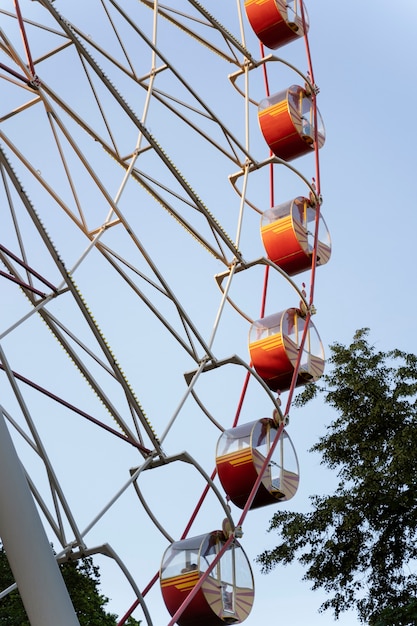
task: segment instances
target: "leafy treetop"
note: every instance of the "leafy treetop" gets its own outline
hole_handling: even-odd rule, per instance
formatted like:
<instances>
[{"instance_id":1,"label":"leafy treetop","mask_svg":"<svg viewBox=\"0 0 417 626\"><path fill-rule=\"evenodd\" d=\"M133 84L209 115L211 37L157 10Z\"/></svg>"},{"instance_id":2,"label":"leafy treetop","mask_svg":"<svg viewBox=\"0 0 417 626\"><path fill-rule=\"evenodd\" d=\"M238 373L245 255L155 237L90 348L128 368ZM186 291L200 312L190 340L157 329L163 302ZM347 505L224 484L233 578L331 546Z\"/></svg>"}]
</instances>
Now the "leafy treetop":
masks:
<instances>
[{"instance_id":1,"label":"leafy treetop","mask_svg":"<svg viewBox=\"0 0 417 626\"><path fill-rule=\"evenodd\" d=\"M355 607L361 622L374 626L416 626L417 620L416 538L417 534L417 356L395 349L388 352L379 351L368 342L369 329L361 329L356 333L350 346L337 343L331 346L331 371L322 377L320 384L309 384L295 402L301 407L320 393L338 416L327 428L326 433L310 451L321 453L321 463L337 473L338 485L333 494L311 496L311 512L303 513L282 511L274 514L269 529L278 533L280 542L274 549L266 551L257 558L266 573L279 564L287 565L297 559L306 569L304 579L311 582L313 589L323 588L329 595L319 610L332 610L337 619L343 611Z\"/></svg>"}]
</instances>

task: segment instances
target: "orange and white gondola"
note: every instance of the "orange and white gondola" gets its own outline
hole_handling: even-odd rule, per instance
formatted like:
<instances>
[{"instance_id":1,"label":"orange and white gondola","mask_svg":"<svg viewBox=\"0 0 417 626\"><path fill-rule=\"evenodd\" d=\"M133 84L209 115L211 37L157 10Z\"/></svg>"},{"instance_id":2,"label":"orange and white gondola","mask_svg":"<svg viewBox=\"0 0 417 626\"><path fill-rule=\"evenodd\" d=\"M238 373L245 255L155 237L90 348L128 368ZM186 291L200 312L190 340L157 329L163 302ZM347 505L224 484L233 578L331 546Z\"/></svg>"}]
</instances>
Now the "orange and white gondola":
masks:
<instances>
[{"instance_id":1,"label":"orange and white gondola","mask_svg":"<svg viewBox=\"0 0 417 626\"><path fill-rule=\"evenodd\" d=\"M285 0L245 0L245 8L248 20L258 39L267 47L272 49L276 49L289 43L303 36L309 29L307 12L304 5L301 7L302 0L294 0L286 2Z\"/></svg>"},{"instance_id":2,"label":"orange and white gondola","mask_svg":"<svg viewBox=\"0 0 417 626\"><path fill-rule=\"evenodd\" d=\"M311 269L317 216L319 220L316 266L324 265L329 260L331 253L330 236L323 218L317 215L317 209L306 197L298 197L290 201L271 208L263 213L261 223L261 236L267 257L289 275L292 276L307 270Z\"/></svg>"},{"instance_id":3,"label":"orange and white gondola","mask_svg":"<svg viewBox=\"0 0 417 626\"><path fill-rule=\"evenodd\" d=\"M180 626L220 626L224 624L238 624L244 621L251 611L254 599L254 584L252 572L248 559L238 541L234 539L204 581L197 593L184 610L176 622ZM163 556L160 574L160 582L163 599L170 614L174 615L205 573L226 542L226 538L223 531L218 530L199 536L178 541L170 545Z\"/></svg>"},{"instance_id":4,"label":"orange and white gondola","mask_svg":"<svg viewBox=\"0 0 417 626\"><path fill-rule=\"evenodd\" d=\"M258 105L258 119L261 131L267 144L274 155L286 161L290 161L314 151L316 140L320 149L325 143L325 132L323 122L318 109L315 116L312 98L305 88L293 85L287 89L263 99Z\"/></svg>"},{"instance_id":5,"label":"orange and white gondola","mask_svg":"<svg viewBox=\"0 0 417 626\"><path fill-rule=\"evenodd\" d=\"M216 467L220 481L229 499L238 507L243 509L254 486L265 464L265 460L277 435L277 426L273 419L267 418L262 419L226 430L218 440L216 455ZM279 502L283 502L292 498L298 489L299 479L298 461L293 445L285 429L281 435L268 464L265 468L256 494L249 508L253 509Z\"/></svg>"},{"instance_id":6,"label":"orange and white gondola","mask_svg":"<svg viewBox=\"0 0 417 626\"><path fill-rule=\"evenodd\" d=\"M296 308L291 308L263 318L254 322L251 326L249 333L249 349L252 366L272 391L282 392L290 389L296 366L306 322L300 310ZM315 328L310 318L296 379L295 386L300 386L317 380L322 374L324 370L324 353L322 344Z\"/></svg>"}]
</instances>

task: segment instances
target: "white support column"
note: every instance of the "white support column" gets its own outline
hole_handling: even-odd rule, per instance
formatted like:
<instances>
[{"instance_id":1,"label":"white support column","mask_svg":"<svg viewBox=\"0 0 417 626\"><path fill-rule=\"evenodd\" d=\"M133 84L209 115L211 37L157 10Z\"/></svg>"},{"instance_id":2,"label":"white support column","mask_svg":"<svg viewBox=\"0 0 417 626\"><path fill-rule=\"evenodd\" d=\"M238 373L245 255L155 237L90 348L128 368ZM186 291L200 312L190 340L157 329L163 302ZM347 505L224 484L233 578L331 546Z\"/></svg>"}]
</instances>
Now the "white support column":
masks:
<instances>
[{"instance_id":1,"label":"white support column","mask_svg":"<svg viewBox=\"0 0 417 626\"><path fill-rule=\"evenodd\" d=\"M44 529L20 462L0 407L0 535L14 576L30 622L32 626L80 626Z\"/></svg>"}]
</instances>

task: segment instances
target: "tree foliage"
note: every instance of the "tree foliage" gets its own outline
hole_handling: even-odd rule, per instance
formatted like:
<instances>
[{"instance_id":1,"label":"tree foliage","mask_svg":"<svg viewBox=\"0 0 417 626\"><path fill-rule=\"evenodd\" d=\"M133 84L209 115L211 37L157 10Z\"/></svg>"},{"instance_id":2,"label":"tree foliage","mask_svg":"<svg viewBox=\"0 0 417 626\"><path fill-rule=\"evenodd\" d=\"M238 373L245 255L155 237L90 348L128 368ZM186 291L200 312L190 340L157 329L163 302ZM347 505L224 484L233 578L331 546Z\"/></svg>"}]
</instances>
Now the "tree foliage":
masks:
<instances>
[{"instance_id":1,"label":"tree foliage","mask_svg":"<svg viewBox=\"0 0 417 626\"><path fill-rule=\"evenodd\" d=\"M109 599L99 592L100 578L99 568L94 564L91 557L85 557L78 561L69 561L60 565L62 575L68 590L81 626L115 626L117 622L117 615L105 612L105 607ZM13 591L0 601L0 626L30 626L25 610L18 591ZM14 581L3 546L0 546L0 590L7 589ZM130 617L125 626L140 626L140 622Z\"/></svg>"},{"instance_id":2,"label":"tree foliage","mask_svg":"<svg viewBox=\"0 0 417 626\"><path fill-rule=\"evenodd\" d=\"M319 610L332 610L337 619L343 611L356 608L361 621L372 626L411 626L417 624L417 577L416 572L417 540L417 356L396 349L388 352L378 351L368 341L369 329L356 331L352 344L346 347L338 343L331 346L330 373L323 376L319 384L308 385L296 401L300 407L319 394L324 395L324 400L338 415L311 451L321 453L321 463L335 472L339 483L333 494L311 496L311 512L303 513L282 511L274 514L269 529L278 533L280 543L273 549L265 552L257 558L266 573L279 564L286 565L298 559L305 568L304 579L312 583L313 589L324 589L329 595Z\"/></svg>"}]
</instances>

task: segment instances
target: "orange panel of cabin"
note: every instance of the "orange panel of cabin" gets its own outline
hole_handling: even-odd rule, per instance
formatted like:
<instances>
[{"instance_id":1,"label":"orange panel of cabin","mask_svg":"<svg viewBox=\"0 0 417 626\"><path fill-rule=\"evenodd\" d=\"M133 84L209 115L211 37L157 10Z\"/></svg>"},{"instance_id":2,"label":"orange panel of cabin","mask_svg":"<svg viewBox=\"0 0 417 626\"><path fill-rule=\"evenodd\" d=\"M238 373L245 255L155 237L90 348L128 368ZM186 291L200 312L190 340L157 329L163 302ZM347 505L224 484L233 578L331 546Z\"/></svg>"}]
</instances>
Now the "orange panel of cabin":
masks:
<instances>
[{"instance_id":1,"label":"orange panel of cabin","mask_svg":"<svg viewBox=\"0 0 417 626\"><path fill-rule=\"evenodd\" d=\"M316 211L307 198L299 197L291 201L267 210L262 216L261 229L261 235L264 247L268 257L290 276L295 275L311 268L314 242ZM330 257L331 250L330 245L330 238L324 220L319 216L320 222L319 226L316 265L324 265Z\"/></svg>"},{"instance_id":2,"label":"orange panel of cabin","mask_svg":"<svg viewBox=\"0 0 417 626\"><path fill-rule=\"evenodd\" d=\"M315 130L313 120L313 108L311 100L302 87L294 85L287 89L261 101L258 108L258 118L261 131L268 146L273 154L287 162L311 152L314 148ZM320 121L317 136L319 149L324 143L324 128L318 111L316 118Z\"/></svg>"},{"instance_id":3,"label":"orange panel of cabin","mask_svg":"<svg viewBox=\"0 0 417 626\"><path fill-rule=\"evenodd\" d=\"M161 581L161 590L165 604L170 615L174 615L189 594L196 585L200 577L200 572L193 571L170 578ZM224 623L214 615L205 597L203 589L201 587L197 593L186 608L177 622L179 626L193 626L197 621L203 626L216 626Z\"/></svg>"},{"instance_id":4,"label":"orange panel of cabin","mask_svg":"<svg viewBox=\"0 0 417 626\"><path fill-rule=\"evenodd\" d=\"M278 333L253 342L249 346L250 357L254 368L259 375L273 391L279 390L283 391L289 389L294 371L294 367L290 358L287 352L287 347L284 343L282 334Z\"/></svg>"},{"instance_id":5,"label":"orange panel of cabin","mask_svg":"<svg viewBox=\"0 0 417 626\"><path fill-rule=\"evenodd\" d=\"M216 465L219 477L223 487L232 502L238 507L243 509L246 504L249 495L258 477L259 473L254 463L252 448L249 448L216 458ZM262 482L261 482L256 495L250 508L257 508L277 501L271 495Z\"/></svg>"},{"instance_id":6,"label":"orange panel of cabin","mask_svg":"<svg viewBox=\"0 0 417 626\"><path fill-rule=\"evenodd\" d=\"M272 49L276 49L304 35L302 19L297 15L289 16L287 6L285 1L277 0L245 0L245 8L247 16L252 28L259 39L266 46Z\"/></svg>"},{"instance_id":7,"label":"orange panel of cabin","mask_svg":"<svg viewBox=\"0 0 417 626\"><path fill-rule=\"evenodd\" d=\"M311 255L305 250L307 241L306 233L302 226L299 222L293 220L291 214L285 218L266 224L261 227L261 235L264 247L268 257L290 276L297 274L311 267Z\"/></svg>"}]
</instances>

